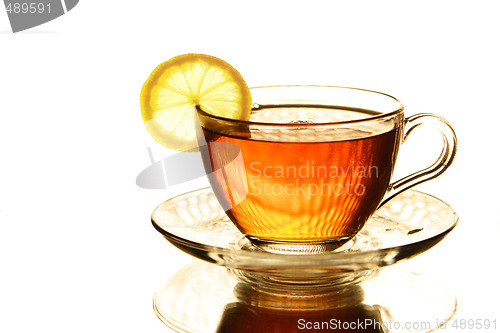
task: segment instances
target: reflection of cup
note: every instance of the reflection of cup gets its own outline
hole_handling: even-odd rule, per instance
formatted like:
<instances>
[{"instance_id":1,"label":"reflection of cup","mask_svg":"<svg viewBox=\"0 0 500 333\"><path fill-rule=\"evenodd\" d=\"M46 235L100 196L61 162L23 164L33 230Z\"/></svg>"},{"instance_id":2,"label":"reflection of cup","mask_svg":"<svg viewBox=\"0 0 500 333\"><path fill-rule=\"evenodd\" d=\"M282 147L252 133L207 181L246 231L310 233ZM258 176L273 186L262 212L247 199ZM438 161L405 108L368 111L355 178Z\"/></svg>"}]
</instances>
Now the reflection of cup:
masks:
<instances>
[{"instance_id":1,"label":"reflection of cup","mask_svg":"<svg viewBox=\"0 0 500 333\"><path fill-rule=\"evenodd\" d=\"M384 326L379 308L369 305L363 304L363 295L362 288L357 285L350 286L337 293L325 295L293 297L282 295L263 294L244 283L239 283L234 290L239 301L226 305L217 329L216 333L242 332L285 332L289 333L298 332L362 332L373 333L384 332Z\"/></svg>"},{"instance_id":2,"label":"reflection of cup","mask_svg":"<svg viewBox=\"0 0 500 333\"><path fill-rule=\"evenodd\" d=\"M199 135L200 143L207 144L201 148L204 164L214 192L229 217L240 230L256 244L270 251L301 252L322 251L335 248L352 238L381 204L410 187L438 176L451 164L455 154L456 138L451 127L444 119L432 114L420 114L404 119L402 103L391 96L367 90L339 87L303 86L276 86L251 89L254 106L249 121L220 118L198 110L203 136ZM423 124L428 124L441 131L444 141L441 156L432 166L395 182L390 182L400 144L413 129ZM235 145L239 151L237 155L234 151ZM234 160L236 154L240 159Z\"/></svg>"}]
</instances>

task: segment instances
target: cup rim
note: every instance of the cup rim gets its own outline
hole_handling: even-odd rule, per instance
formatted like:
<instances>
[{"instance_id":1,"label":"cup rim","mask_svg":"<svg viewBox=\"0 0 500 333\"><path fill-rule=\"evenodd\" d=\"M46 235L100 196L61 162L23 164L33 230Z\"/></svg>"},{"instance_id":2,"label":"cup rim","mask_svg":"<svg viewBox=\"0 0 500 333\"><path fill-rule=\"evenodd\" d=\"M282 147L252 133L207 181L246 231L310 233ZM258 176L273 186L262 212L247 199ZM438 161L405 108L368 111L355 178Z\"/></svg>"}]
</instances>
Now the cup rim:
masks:
<instances>
[{"instance_id":1,"label":"cup rim","mask_svg":"<svg viewBox=\"0 0 500 333\"><path fill-rule=\"evenodd\" d=\"M403 112L404 108L403 104L398 99L391 95L373 90L352 87L329 85L270 85L266 86L257 86L248 88L250 91L259 89L272 88L336 88L347 89L366 92L382 95L390 98L399 104L399 107L395 110L364 118L351 120L331 122L323 122L300 124L302 123L285 123L263 122L236 119L219 116L211 114L201 109L199 105L195 106L197 113L203 116L218 120L236 124L249 124L261 126L275 126L296 128L299 127L307 127L307 128L319 126L332 125L338 125L351 124L364 123L388 117L389 118Z\"/></svg>"}]
</instances>

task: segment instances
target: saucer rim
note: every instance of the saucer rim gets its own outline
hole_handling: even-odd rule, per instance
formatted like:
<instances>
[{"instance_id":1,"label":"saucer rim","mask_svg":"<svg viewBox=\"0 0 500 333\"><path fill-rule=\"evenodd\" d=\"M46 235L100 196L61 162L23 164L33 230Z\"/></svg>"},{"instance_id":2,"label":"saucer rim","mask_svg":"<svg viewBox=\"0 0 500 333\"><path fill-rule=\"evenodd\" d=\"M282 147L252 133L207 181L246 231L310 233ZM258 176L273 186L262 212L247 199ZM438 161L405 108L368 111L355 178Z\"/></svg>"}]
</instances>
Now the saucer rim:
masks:
<instances>
[{"instance_id":1,"label":"saucer rim","mask_svg":"<svg viewBox=\"0 0 500 333\"><path fill-rule=\"evenodd\" d=\"M329 259L339 259L337 260L347 259L360 254L376 256L383 253L387 255L389 251L398 249L409 248L429 242L436 242L423 251L413 254L406 258L410 258L429 249L436 244L450 232L455 228L458 223L459 217L455 209L449 204L437 197L421 191L411 189L407 190L422 196L429 197L437 201L448 209L452 218L452 222L442 231L427 238L413 242L406 243L402 245L377 248L365 251L339 252L331 252L308 254L288 254L254 251L246 249L234 249L200 243L181 237L169 232L156 223L154 218L159 208L171 201L183 197L187 197L196 193L212 191L210 187L206 187L181 194L168 199L156 207L151 215L151 222L156 230L171 243L182 250L196 257L215 263L220 263L213 258L208 256L201 258L197 255L191 253L181 247L186 247L193 250L204 251L208 253L216 253L223 256L230 255L236 251L240 252L240 255L245 255L254 259L269 259L275 257L293 259L294 263L291 267L297 267L298 261L319 259L323 260L326 257L332 257ZM222 259L221 265L227 266L225 260ZM398 196L390 200L397 200ZM352 260L351 265L357 262ZM241 237L245 237L242 233Z\"/></svg>"}]
</instances>

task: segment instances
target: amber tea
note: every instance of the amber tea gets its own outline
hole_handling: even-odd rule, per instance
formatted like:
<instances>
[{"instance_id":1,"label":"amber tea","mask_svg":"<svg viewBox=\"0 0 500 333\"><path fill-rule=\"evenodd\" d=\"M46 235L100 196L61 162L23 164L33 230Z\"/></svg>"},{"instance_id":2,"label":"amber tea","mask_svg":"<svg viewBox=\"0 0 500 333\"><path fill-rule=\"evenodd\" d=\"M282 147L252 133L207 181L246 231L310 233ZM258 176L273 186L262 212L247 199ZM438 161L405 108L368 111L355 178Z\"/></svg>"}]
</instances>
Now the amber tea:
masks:
<instances>
[{"instance_id":1,"label":"amber tea","mask_svg":"<svg viewBox=\"0 0 500 333\"><path fill-rule=\"evenodd\" d=\"M312 126L294 128L293 124L315 124L305 120L294 122L284 130L279 127L265 131L242 126L224 128L220 132L203 128L208 149L201 149L207 172L212 174L211 185L220 202L229 209L226 213L244 234L262 241L310 242L341 241L349 238L358 231L380 203L389 184L400 138L399 128L393 128L383 133L374 135L351 128L344 128L341 132L316 129ZM372 111L354 110L306 106L292 107L263 107L253 112L260 115L254 119L271 119L278 114L285 120L292 115L301 115L306 119L314 119L315 115L328 113L332 119L341 118L347 113L355 113L357 117L374 115Z\"/></svg>"}]
</instances>

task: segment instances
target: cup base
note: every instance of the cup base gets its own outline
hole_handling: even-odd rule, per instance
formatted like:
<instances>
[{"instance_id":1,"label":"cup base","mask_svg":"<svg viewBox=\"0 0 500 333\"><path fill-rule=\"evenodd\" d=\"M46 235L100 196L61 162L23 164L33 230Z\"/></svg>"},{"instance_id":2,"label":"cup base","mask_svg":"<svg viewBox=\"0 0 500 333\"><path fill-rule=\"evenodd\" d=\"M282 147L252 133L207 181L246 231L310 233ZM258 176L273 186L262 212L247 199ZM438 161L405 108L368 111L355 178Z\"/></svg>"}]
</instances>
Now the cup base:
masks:
<instances>
[{"instance_id":1,"label":"cup base","mask_svg":"<svg viewBox=\"0 0 500 333\"><path fill-rule=\"evenodd\" d=\"M260 239L250 236L246 236L250 241L254 245L260 250L273 253L297 255L312 254L316 254L334 251L349 241L353 237L346 237L338 239L319 242L313 242L277 241L273 241Z\"/></svg>"}]
</instances>

